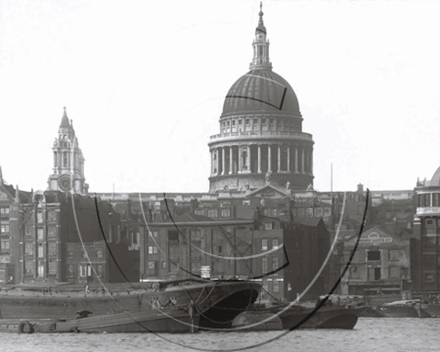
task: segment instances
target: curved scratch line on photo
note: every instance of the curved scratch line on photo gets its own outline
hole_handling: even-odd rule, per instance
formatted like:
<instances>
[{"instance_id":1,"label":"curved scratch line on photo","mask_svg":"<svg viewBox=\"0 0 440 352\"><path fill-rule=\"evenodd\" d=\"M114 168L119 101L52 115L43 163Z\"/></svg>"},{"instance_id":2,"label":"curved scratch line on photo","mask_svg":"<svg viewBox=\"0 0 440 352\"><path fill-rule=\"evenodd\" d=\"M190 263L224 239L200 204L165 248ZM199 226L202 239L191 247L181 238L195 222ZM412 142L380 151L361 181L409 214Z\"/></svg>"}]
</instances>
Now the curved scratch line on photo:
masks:
<instances>
[{"instance_id":1,"label":"curved scratch line on photo","mask_svg":"<svg viewBox=\"0 0 440 352\"><path fill-rule=\"evenodd\" d=\"M72 209L74 217L75 224L81 244L87 259L93 270L101 285L106 291L115 304L118 308L122 309L121 305L117 302L113 296L107 288L101 279L98 275L94 267L86 250L79 226L75 207L73 194L71 194L72 205ZM161 339L176 345L187 348L191 348L193 347L176 342L164 337L157 333L149 329L140 322L133 317L129 312L123 310L126 315L135 323L140 326L148 332L153 334L157 337ZM167 317L185 325L197 327L193 324L189 324L173 317L161 310L157 310L162 314ZM152 304L148 301L147 302L152 308ZM215 286L215 283L212 285Z\"/></svg>"},{"instance_id":2,"label":"curved scratch line on photo","mask_svg":"<svg viewBox=\"0 0 440 352\"><path fill-rule=\"evenodd\" d=\"M338 225L337 231L331 247L324 262L322 264L320 268L315 276L309 284L297 298L281 310L273 314L278 317L289 309L299 301L308 291L314 284L326 265L333 251L338 239L342 222L343 215L342 217L341 215ZM265 319L256 323L251 324L246 326L247 329L258 326L260 324L268 322L275 318L273 316ZM344 214L346 201L346 194L344 191L344 197L342 209L342 214ZM227 329L227 331L233 331L233 329Z\"/></svg>"},{"instance_id":3,"label":"curved scratch line on photo","mask_svg":"<svg viewBox=\"0 0 440 352\"><path fill-rule=\"evenodd\" d=\"M258 254L245 257L239 256L241 257L230 257L218 256L211 253L205 251L191 243L190 239L188 239L188 242L192 247L209 256L221 259L235 260L250 259L261 257L279 250L284 250L284 255L285 263L274 270L263 274L259 276L251 277L246 278L249 280L253 280L268 276L280 271L286 267L290 264L285 246L282 243L278 248L274 249ZM175 222L172 215L167 202L166 194L164 191L163 195L168 215L169 215L172 222L177 231L184 237L186 236L181 232L179 228ZM230 235L232 235L228 231L224 230L222 226L214 226L220 229L223 233L225 232ZM253 270L249 267L249 273ZM194 275L201 277L195 274Z\"/></svg>"},{"instance_id":4,"label":"curved scratch line on photo","mask_svg":"<svg viewBox=\"0 0 440 352\"><path fill-rule=\"evenodd\" d=\"M139 192L139 199L142 215L147 228L148 235L149 239L151 237L154 243L162 254L166 257L168 257L168 256L157 242L154 237L155 236L149 235L152 234L148 222L146 218L141 197L141 195ZM209 281L199 275L193 273L183 268L178 264L168 258L171 263L178 268L183 271L202 280Z\"/></svg>"},{"instance_id":5,"label":"curved scratch line on photo","mask_svg":"<svg viewBox=\"0 0 440 352\"><path fill-rule=\"evenodd\" d=\"M229 351L231 352L247 350L248 349L262 346L274 341L286 335L292 331L295 330L310 319L319 309L323 307L329 298L331 294L335 291L349 267L353 259L355 253L359 244L362 233L365 225L368 208L370 193L369 189L367 189L366 204L364 210L363 218L357 239L354 247L350 255L349 259L344 268L338 279L327 295L324 298L307 316L298 323L279 335L260 343L245 347L225 350L215 350L219 352L224 352Z\"/></svg>"}]
</instances>

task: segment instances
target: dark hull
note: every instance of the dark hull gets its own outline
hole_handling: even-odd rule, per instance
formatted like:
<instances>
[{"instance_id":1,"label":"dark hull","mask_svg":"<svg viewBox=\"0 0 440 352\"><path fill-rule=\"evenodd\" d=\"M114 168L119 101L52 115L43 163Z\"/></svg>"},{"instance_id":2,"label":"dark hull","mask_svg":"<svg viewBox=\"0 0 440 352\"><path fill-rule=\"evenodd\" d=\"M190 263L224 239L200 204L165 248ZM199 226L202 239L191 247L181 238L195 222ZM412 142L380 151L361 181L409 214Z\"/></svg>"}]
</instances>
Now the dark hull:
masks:
<instances>
[{"instance_id":1,"label":"dark hull","mask_svg":"<svg viewBox=\"0 0 440 352\"><path fill-rule=\"evenodd\" d=\"M357 322L362 308L325 307L321 308L310 316L309 319L303 322L314 309L300 306L293 306L284 311L285 306L275 306L262 309L253 313L252 311L246 312L246 314L253 314L257 315L261 312L266 312L274 314L274 319L280 319L282 324L282 329L290 329L294 327L298 329L310 328L317 329L353 329ZM257 330L259 328L253 328L253 330ZM258 320L257 318L252 320Z\"/></svg>"},{"instance_id":2,"label":"dark hull","mask_svg":"<svg viewBox=\"0 0 440 352\"><path fill-rule=\"evenodd\" d=\"M23 296L9 294L0 296L0 311L2 319L25 319L29 321L33 320L48 319L57 320L58 331L64 325L76 319L77 312L86 310L93 313L92 317L75 320L83 325L79 331L106 331L131 332L146 331L185 332L194 330L193 326L205 328L222 328L228 325L230 320L250 306L258 296L261 287L258 283L242 281L223 281L219 282L195 283L178 286L166 287L160 290L153 290L128 293L98 294L91 294L71 297L66 293L40 296L32 295ZM161 312L170 312L178 318L168 316ZM84 330L85 323L94 325ZM144 326L140 326L137 322L142 322ZM103 322L112 321L110 325ZM133 321L132 316L138 317ZM122 312L130 312L129 315Z\"/></svg>"},{"instance_id":3,"label":"dark hull","mask_svg":"<svg viewBox=\"0 0 440 352\"><path fill-rule=\"evenodd\" d=\"M316 312L306 321L296 328L312 328L317 329L321 328L330 329L353 329L357 322L361 309L355 309L336 307L322 307ZM279 315L283 324L283 329L289 329L295 326L305 319L308 315L312 313L314 309L306 309L302 311L294 310L289 310Z\"/></svg>"},{"instance_id":4,"label":"dark hull","mask_svg":"<svg viewBox=\"0 0 440 352\"><path fill-rule=\"evenodd\" d=\"M440 304L428 304L422 309L425 311L432 317L436 318L440 318Z\"/></svg>"},{"instance_id":5,"label":"dark hull","mask_svg":"<svg viewBox=\"0 0 440 352\"><path fill-rule=\"evenodd\" d=\"M166 309L160 312L139 312L135 313L131 312L99 316L65 321L55 320L23 320L19 321L15 320L0 320L0 331L5 332L30 333L62 333L71 332L75 333L84 332L94 333L103 332L131 332L154 332L179 333L196 332L198 329L198 317L191 317L184 311Z\"/></svg>"}]
</instances>

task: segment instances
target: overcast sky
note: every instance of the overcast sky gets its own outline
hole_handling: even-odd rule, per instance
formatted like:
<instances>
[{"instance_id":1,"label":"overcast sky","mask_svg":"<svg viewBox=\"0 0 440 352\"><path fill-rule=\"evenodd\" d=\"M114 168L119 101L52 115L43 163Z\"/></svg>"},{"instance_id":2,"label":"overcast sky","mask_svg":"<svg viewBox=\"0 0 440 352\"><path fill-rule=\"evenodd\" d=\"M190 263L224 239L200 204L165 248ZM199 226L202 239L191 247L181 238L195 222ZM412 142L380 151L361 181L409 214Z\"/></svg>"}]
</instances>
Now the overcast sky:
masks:
<instances>
[{"instance_id":1,"label":"overcast sky","mask_svg":"<svg viewBox=\"0 0 440 352\"><path fill-rule=\"evenodd\" d=\"M252 55L252 41L258 21L259 1L123 1L1 0L0 5L0 163L5 181L26 190L46 189L53 165L52 147L65 106L74 126L85 160L85 175L91 192L111 192L114 184L116 192L207 192L210 167L209 136L219 133L219 119L226 94L234 82L248 70ZM333 190L354 190L359 182L373 190L413 189L418 177L430 179L440 163L440 40L440 1L323 1L263 1L264 20L270 42L270 55L274 70L286 79L296 92L304 120L303 131L314 135L314 188L323 191L330 191L330 166L333 162Z\"/></svg>"}]
</instances>

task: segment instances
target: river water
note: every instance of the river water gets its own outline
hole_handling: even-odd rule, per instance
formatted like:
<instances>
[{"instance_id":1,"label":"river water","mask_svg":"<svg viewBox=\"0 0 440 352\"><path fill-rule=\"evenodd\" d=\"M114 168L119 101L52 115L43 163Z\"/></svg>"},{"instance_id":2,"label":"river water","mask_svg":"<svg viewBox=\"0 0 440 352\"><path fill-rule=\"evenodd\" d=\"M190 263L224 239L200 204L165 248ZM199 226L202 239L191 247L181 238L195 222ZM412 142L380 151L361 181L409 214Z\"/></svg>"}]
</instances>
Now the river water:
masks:
<instances>
[{"instance_id":1,"label":"river water","mask_svg":"<svg viewBox=\"0 0 440 352\"><path fill-rule=\"evenodd\" d=\"M290 332L280 331L258 332L226 332L222 333L202 332L191 334L160 334L156 335L145 333L130 334L124 333L116 334L87 334L83 333L75 334L30 334L0 333L0 350L11 352L43 351L48 352L105 352L120 351L124 352L139 351L145 352L154 351L190 351L196 349L208 351L229 351L240 348L249 351L352 351L361 352L368 351L405 352L440 351L440 319L394 318L360 318L354 330L298 330ZM255 347L251 346L263 343L272 339L269 343Z\"/></svg>"}]
</instances>

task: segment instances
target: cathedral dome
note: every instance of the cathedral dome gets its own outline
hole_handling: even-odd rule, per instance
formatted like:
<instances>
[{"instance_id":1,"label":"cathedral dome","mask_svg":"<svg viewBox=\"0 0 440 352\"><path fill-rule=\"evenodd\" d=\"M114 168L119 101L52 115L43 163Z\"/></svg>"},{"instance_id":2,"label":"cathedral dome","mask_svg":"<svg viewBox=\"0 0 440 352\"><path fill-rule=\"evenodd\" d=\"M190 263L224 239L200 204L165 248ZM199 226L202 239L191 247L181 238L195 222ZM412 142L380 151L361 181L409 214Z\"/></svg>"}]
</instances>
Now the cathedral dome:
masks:
<instances>
[{"instance_id":1,"label":"cathedral dome","mask_svg":"<svg viewBox=\"0 0 440 352\"><path fill-rule=\"evenodd\" d=\"M277 113L292 115L296 117L301 117L298 100L295 93L289 83L283 77L269 69L255 69L250 71L238 79L232 86L226 96L223 107L222 117L240 114L245 114L266 111L272 113Z\"/></svg>"}]
</instances>

